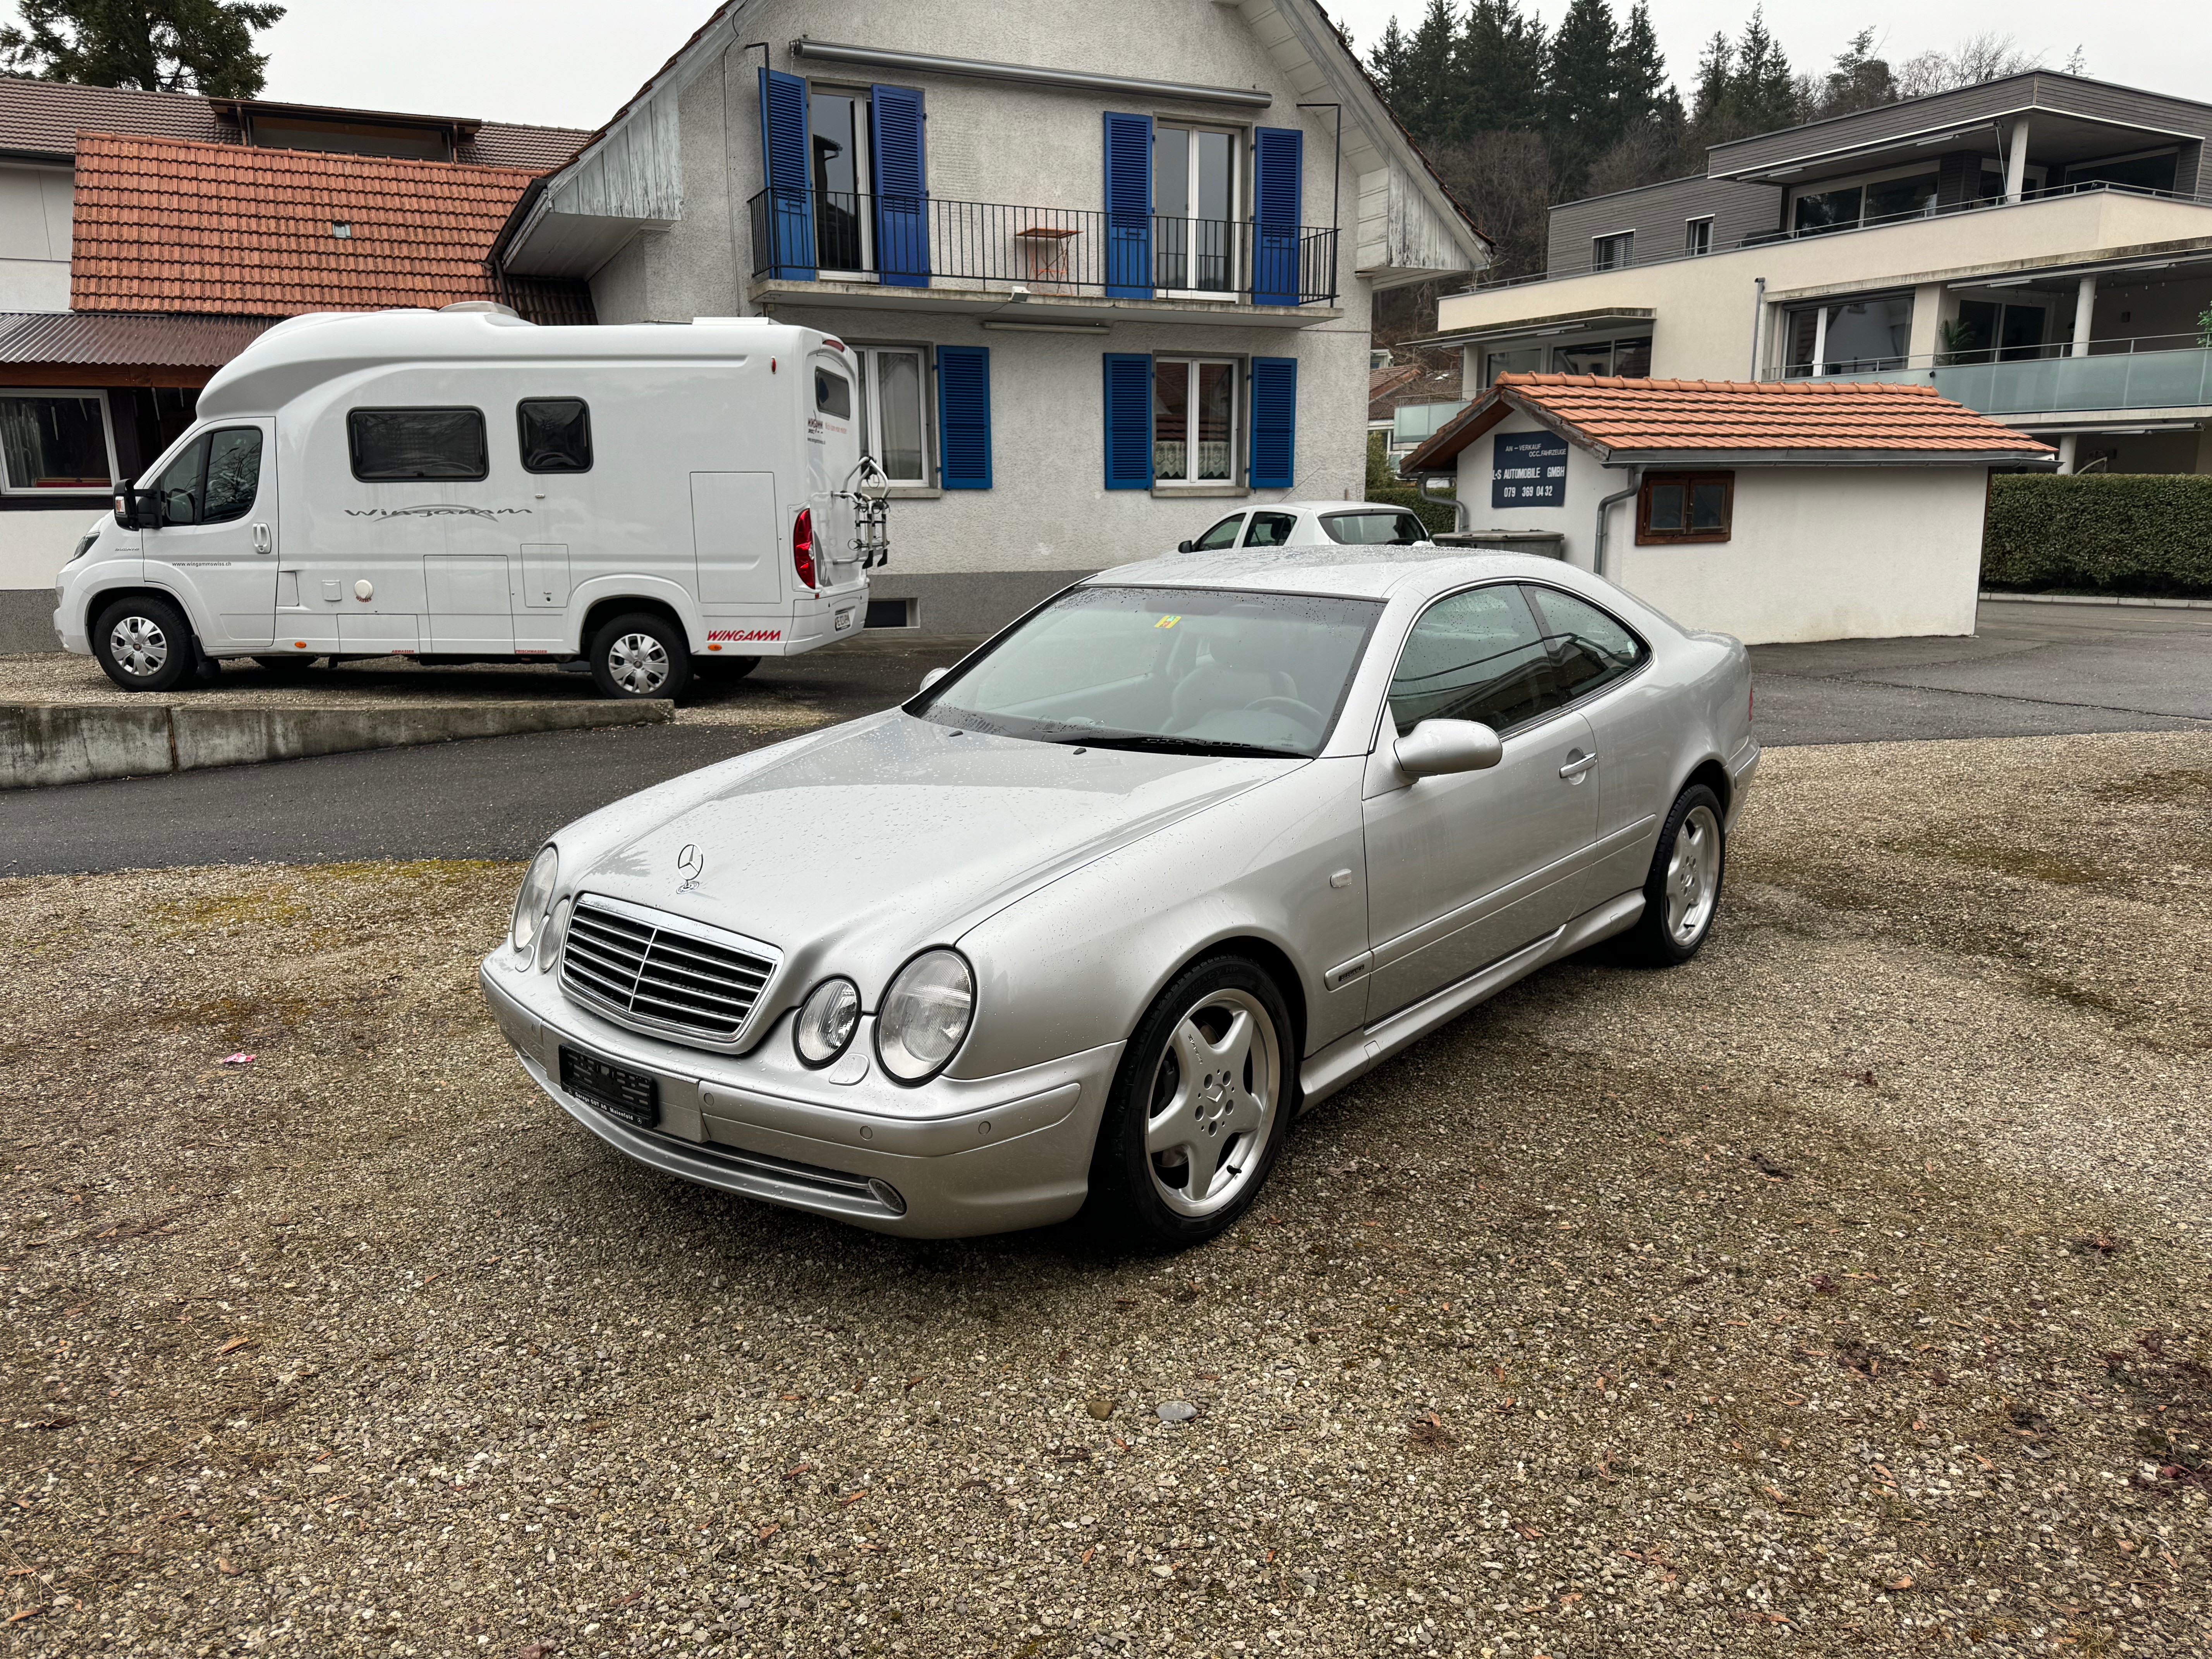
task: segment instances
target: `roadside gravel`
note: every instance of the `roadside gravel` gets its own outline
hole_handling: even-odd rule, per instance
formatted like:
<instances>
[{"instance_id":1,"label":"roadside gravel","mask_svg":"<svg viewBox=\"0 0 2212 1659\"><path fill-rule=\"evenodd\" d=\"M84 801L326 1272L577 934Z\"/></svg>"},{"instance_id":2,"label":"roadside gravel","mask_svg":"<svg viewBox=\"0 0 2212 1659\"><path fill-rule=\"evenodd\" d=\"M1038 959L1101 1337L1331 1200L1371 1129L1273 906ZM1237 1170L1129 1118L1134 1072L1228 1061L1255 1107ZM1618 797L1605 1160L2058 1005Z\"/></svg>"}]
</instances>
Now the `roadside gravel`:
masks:
<instances>
[{"instance_id":1,"label":"roadside gravel","mask_svg":"<svg viewBox=\"0 0 2212 1659\"><path fill-rule=\"evenodd\" d=\"M473 965L501 930L516 867L446 863L210 870L0 882L0 1117L9 1144L0 1431L0 1654L621 1655L1534 1654L2203 1654L2212 1644L2205 1442L2212 1429L2212 737L2187 732L1773 751L1740 833L1722 928L1696 963L1658 975L1580 960L1538 976L1321 1108L1298 1127L1264 1201L1226 1241L1173 1260L1132 1258L1072 1228L965 1243L906 1244L676 1184L621 1162L533 1095L477 1006Z\"/></svg>"}]
</instances>

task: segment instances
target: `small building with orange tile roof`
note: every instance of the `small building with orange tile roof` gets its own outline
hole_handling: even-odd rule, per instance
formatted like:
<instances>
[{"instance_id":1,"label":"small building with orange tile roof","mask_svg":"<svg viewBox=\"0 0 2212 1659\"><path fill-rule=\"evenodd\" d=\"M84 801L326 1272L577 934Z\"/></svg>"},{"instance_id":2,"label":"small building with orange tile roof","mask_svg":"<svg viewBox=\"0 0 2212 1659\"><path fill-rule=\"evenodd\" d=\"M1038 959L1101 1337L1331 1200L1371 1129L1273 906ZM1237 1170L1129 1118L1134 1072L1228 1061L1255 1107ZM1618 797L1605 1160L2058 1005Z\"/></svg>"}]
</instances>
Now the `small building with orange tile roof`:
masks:
<instances>
[{"instance_id":1,"label":"small building with orange tile roof","mask_svg":"<svg viewBox=\"0 0 2212 1659\"><path fill-rule=\"evenodd\" d=\"M2057 464L2053 447L1916 384L1795 380L1773 383L1660 380L1588 375L1507 374L1406 460L1404 471L1455 479L1462 533L1475 540L1554 532L1566 561L1603 575L1686 626L1729 633L1748 643L1972 633L1989 477L1992 470L2047 470Z\"/></svg>"}]
</instances>

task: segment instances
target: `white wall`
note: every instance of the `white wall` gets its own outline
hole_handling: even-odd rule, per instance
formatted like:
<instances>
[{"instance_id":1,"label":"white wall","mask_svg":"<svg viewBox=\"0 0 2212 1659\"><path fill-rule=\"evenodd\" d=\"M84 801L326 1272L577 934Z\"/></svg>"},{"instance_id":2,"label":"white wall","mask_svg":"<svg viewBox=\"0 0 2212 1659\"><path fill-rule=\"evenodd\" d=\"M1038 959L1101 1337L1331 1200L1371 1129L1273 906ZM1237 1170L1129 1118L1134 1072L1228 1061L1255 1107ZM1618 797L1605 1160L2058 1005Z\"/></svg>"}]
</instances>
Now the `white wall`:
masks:
<instances>
[{"instance_id":1,"label":"white wall","mask_svg":"<svg viewBox=\"0 0 2212 1659\"><path fill-rule=\"evenodd\" d=\"M1632 500L1609 511L1607 577L1685 627L1723 631L1750 643L1972 634L1974 629L1987 485L1984 465L1737 468L1729 542L1637 547ZM1541 429L1540 423L1517 414L1462 452L1459 479L1474 529L1542 529L1565 532L1569 562L1590 569L1597 501L1625 486L1628 473L1603 467L1588 451L1570 444L1565 507L1489 508L1492 440L1499 434Z\"/></svg>"},{"instance_id":2,"label":"white wall","mask_svg":"<svg viewBox=\"0 0 2212 1659\"><path fill-rule=\"evenodd\" d=\"M77 542L100 514L100 503L94 499L83 506L64 509L48 508L0 512L0 590L51 589L62 564L70 557Z\"/></svg>"},{"instance_id":3,"label":"white wall","mask_svg":"<svg viewBox=\"0 0 2212 1659\"><path fill-rule=\"evenodd\" d=\"M73 182L70 170L0 165L0 311L58 311L69 309L73 206Z\"/></svg>"}]
</instances>

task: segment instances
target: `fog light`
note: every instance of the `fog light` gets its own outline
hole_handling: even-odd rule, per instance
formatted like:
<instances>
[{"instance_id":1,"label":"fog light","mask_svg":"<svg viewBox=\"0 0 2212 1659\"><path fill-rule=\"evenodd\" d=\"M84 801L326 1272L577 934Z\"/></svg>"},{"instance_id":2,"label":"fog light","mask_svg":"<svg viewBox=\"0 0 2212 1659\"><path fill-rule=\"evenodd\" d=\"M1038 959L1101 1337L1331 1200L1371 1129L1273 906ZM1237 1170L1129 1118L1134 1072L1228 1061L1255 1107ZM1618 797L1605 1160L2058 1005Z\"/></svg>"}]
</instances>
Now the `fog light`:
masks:
<instances>
[{"instance_id":1,"label":"fog light","mask_svg":"<svg viewBox=\"0 0 2212 1659\"><path fill-rule=\"evenodd\" d=\"M895 1215L904 1215L907 1206L902 1195L889 1183L878 1178L871 1178L868 1182L869 1192L877 1200Z\"/></svg>"}]
</instances>

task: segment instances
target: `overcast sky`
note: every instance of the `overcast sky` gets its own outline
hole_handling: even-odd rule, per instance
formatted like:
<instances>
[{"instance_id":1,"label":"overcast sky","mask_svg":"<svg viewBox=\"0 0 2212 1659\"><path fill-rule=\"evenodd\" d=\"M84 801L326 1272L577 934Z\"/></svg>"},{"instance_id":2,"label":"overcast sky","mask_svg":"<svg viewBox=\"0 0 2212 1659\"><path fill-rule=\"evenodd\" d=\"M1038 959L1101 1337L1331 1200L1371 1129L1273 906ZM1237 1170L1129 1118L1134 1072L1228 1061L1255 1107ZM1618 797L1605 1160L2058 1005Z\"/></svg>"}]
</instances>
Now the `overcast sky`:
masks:
<instances>
[{"instance_id":1,"label":"overcast sky","mask_svg":"<svg viewBox=\"0 0 2212 1659\"><path fill-rule=\"evenodd\" d=\"M283 100L592 128L606 119L714 11L707 0L289 0L289 15L262 38L272 58L266 95ZM2092 76L2212 102L2212 33L2202 0L2144 0L2091 7L2075 0L2016 0L1996 11L1967 0L1917 0L1910 7L1860 10L1810 0L1768 0L1766 16L1797 70L1823 68L1849 34L1869 23L1884 31L1884 51L1896 62L1930 47L1947 47L1994 22L2057 66L2078 44ZM1700 43L1717 28L1736 34L1750 9L1749 0L1650 0L1668 69L1680 84L1693 70ZM1323 0L1352 30L1364 56L1394 11L1411 25L1425 0ZM1054 62L1046 31L1011 26L1001 39L961 41L961 49L1010 60ZM1009 21L1028 14L1043 21L1066 0L1006 0ZM1555 22L1565 0L1546 0L1536 9Z\"/></svg>"}]
</instances>

